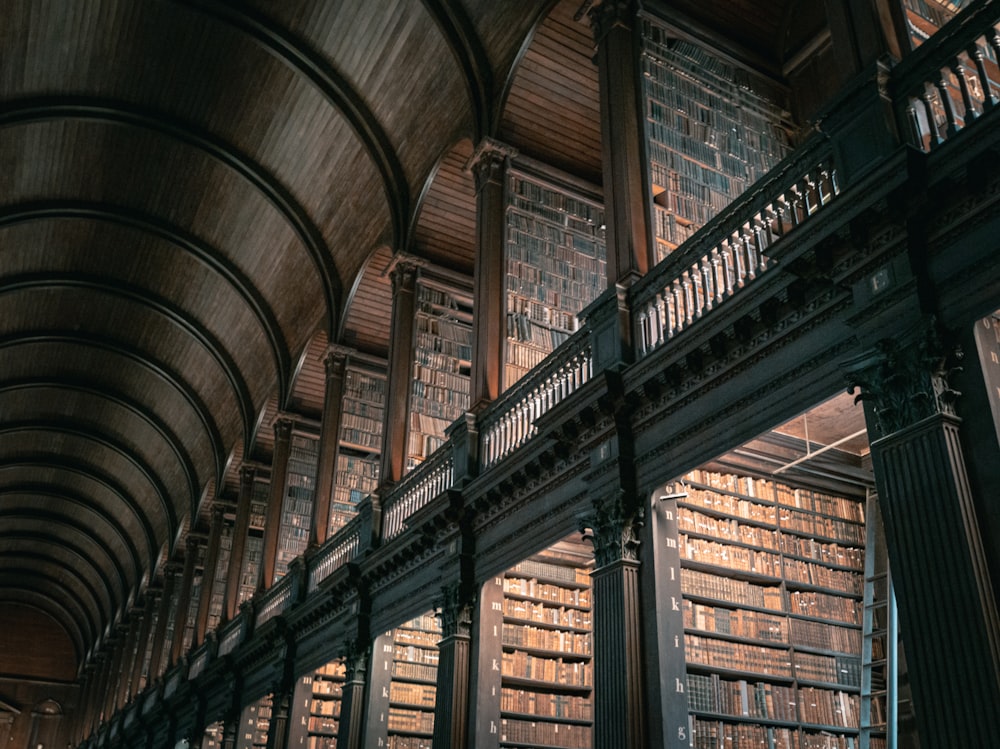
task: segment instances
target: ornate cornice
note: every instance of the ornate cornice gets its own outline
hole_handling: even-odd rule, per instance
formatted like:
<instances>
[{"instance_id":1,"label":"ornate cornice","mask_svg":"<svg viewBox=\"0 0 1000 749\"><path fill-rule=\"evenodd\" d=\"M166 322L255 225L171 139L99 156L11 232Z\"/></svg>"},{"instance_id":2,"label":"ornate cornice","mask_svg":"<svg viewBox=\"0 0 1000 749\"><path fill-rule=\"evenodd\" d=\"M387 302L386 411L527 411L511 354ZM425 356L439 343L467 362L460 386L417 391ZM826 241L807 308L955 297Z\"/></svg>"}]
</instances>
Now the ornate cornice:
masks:
<instances>
[{"instance_id":1,"label":"ornate cornice","mask_svg":"<svg viewBox=\"0 0 1000 749\"><path fill-rule=\"evenodd\" d=\"M957 365L963 354L958 347L946 345L934 318L927 318L909 335L899 338L886 338L879 341L873 350L845 365L850 394L861 389L856 399L869 402L876 426L882 436L888 436L935 414L955 416L955 403L960 393L949 386L949 378L961 368Z\"/></svg>"}]
</instances>

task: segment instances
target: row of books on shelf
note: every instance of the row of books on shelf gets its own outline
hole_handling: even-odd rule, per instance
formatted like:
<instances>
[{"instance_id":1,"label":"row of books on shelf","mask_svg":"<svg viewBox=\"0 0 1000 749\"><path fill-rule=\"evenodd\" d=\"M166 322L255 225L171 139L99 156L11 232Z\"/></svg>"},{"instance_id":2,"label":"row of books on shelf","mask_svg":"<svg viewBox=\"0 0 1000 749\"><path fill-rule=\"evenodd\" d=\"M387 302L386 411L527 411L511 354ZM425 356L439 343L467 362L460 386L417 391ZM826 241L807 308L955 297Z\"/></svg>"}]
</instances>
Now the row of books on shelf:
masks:
<instances>
[{"instance_id":1,"label":"row of books on shelf","mask_svg":"<svg viewBox=\"0 0 1000 749\"><path fill-rule=\"evenodd\" d=\"M337 738L334 736L308 736L305 743L306 749L337 749Z\"/></svg>"},{"instance_id":2,"label":"row of books on shelf","mask_svg":"<svg viewBox=\"0 0 1000 749\"><path fill-rule=\"evenodd\" d=\"M414 386L414 397L432 398L445 402L451 402L455 396L449 394L462 394L467 401L468 396L469 374L456 371L447 371L414 364L413 374L415 379Z\"/></svg>"},{"instance_id":3,"label":"row of books on shelf","mask_svg":"<svg viewBox=\"0 0 1000 749\"><path fill-rule=\"evenodd\" d=\"M657 204L654 211L654 230L657 237L666 241L675 246L679 246L696 233L697 227L688 221L680 220L677 215L666 210Z\"/></svg>"},{"instance_id":4,"label":"row of books on shelf","mask_svg":"<svg viewBox=\"0 0 1000 749\"><path fill-rule=\"evenodd\" d=\"M780 577L782 569L782 559L778 554L690 537L685 534L680 534L679 551L682 558L699 563L719 566L725 569L742 571L772 577Z\"/></svg>"},{"instance_id":5,"label":"row of books on shelf","mask_svg":"<svg viewBox=\"0 0 1000 749\"><path fill-rule=\"evenodd\" d=\"M469 377L449 373L447 385L436 384L419 380L414 380L412 392L413 397L411 413L443 418L457 419L457 415L468 409L469 393Z\"/></svg>"},{"instance_id":6,"label":"row of books on shelf","mask_svg":"<svg viewBox=\"0 0 1000 749\"><path fill-rule=\"evenodd\" d=\"M433 709L436 698L436 688L431 685L398 682L394 681L391 685L390 694L390 701L394 703L425 707Z\"/></svg>"},{"instance_id":7,"label":"row of books on shelf","mask_svg":"<svg viewBox=\"0 0 1000 749\"><path fill-rule=\"evenodd\" d=\"M532 577L516 577L508 575L504 578L503 587L505 592L584 608L589 607L591 602L590 589L586 587L568 587L542 582ZM573 585L581 585L574 582Z\"/></svg>"},{"instance_id":8,"label":"row of books on shelf","mask_svg":"<svg viewBox=\"0 0 1000 749\"><path fill-rule=\"evenodd\" d=\"M862 632L859 628L839 626L827 623L796 618L789 619L791 641L794 645L849 654L861 652Z\"/></svg>"},{"instance_id":9,"label":"row of books on shelf","mask_svg":"<svg viewBox=\"0 0 1000 749\"><path fill-rule=\"evenodd\" d=\"M842 545L835 542L825 542L810 538L796 535L782 534L780 538L781 549L785 554L809 558L827 564L850 568L856 570L863 570L865 553L863 548Z\"/></svg>"},{"instance_id":10,"label":"row of books on shelf","mask_svg":"<svg viewBox=\"0 0 1000 749\"><path fill-rule=\"evenodd\" d=\"M568 565L550 563L534 559L526 559L515 565L507 574L522 575L526 577L539 578L551 582L590 587L590 573L586 568Z\"/></svg>"},{"instance_id":11,"label":"row of books on shelf","mask_svg":"<svg viewBox=\"0 0 1000 749\"><path fill-rule=\"evenodd\" d=\"M388 740L387 749L432 749L432 743L430 738L415 736L389 735Z\"/></svg>"},{"instance_id":12,"label":"row of books on shelf","mask_svg":"<svg viewBox=\"0 0 1000 749\"><path fill-rule=\"evenodd\" d=\"M421 638L418 644L408 644L409 638L402 638L398 637L394 645L394 658L413 663L424 663L436 666L439 661L439 653L436 647L438 635L427 634L426 639Z\"/></svg>"},{"instance_id":13,"label":"row of books on shelf","mask_svg":"<svg viewBox=\"0 0 1000 749\"><path fill-rule=\"evenodd\" d=\"M773 502L775 494L775 482L771 479L726 473L704 469L693 469L684 475L684 484L671 486L671 491L681 490L690 491L690 484L700 484L704 488L713 489L722 493L735 494L750 498Z\"/></svg>"},{"instance_id":14,"label":"row of books on shelf","mask_svg":"<svg viewBox=\"0 0 1000 749\"><path fill-rule=\"evenodd\" d=\"M777 586L764 586L735 579L685 568L681 570L682 589L685 594L719 600L746 606L783 611L783 598L781 589Z\"/></svg>"},{"instance_id":15,"label":"row of books on shelf","mask_svg":"<svg viewBox=\"0 0 1000 749\"><path fill-rule=\"evenodd\" d=\"M426 283L419 283L417 294L417 303L426 308L437 308L443 310L452 310L458 312L466 311L471 305L452 292Z\"/></svg>"},{"instance_id":16,"label":"row of books on shelf","mask_svg":"<svg viewBox=\"0 0 1000 749\"><path fill-rule=\"evenodd\" d=\"M553 309L548 306L533 300L518 296L508 290L506 301L506 308L509 314L518 314L526 316L529 320L546 326L559 328L569 331L575 331L580 325L575 311L564 309Z\"/></svg>"},{"instance_id":17,"label":"row of books on shelf","mask_svg":"<svg viewBox=\"0 0 1000 749\"><path fill-rule=\"evenodd\" d=\"M505 365L519 374L512 380L504 380L507 387L522 376L521 375L542 363L551 352L540 348L528 346L508 339L505 343Z\"/></svg>"},{"instance_id":18,"label":"row of books on shelf","mask_svg":"<svg viewBox=\"0 0 1000 749\"><path fill-rule=\"evenodd\" d=\"M386 387L386 377L348 368L344 378L344 392L345 402L350 399L356 404L365 402L380 405L384 403Z\"/></svg>"},{"instance_id":19,"label":"row of books on shelf","mask_svg":"<svg viewBox=\"0 0 1000 749\"><path fill-rule=\"evenodd\" d=\"M683 488L684 498L679 500L683 505L702 507L721 513L764 524L777 525L777 511L773 502L767 497L756 497L752 500L724 490L714 489L685 484ZM753 488L754 484L750 483L747 488ZM758 489L770 487L755 487Z\"/></svg>"},{"instance_id":20,"label":"row of books on shelf","mask_svg":"<svg viewBox=\"0 0 1000 749\"><path fill-rule=\"evenodd\" d=\"M435 351L419 346L414 351L414 364L422 371L429 370L456 374L460 374L468 368L471 357L471 346L460 345L453 342L445 342L450 344L442 348L455 350L453 351Z\"/></svg>"},{"instance_id":21,"label":"row of books on shelf","mask_svg":"<svg viewBox=\"0 0 1000 749\"><path fill-rule=\"evenodd\" d=\"M307 497L300 497L286 496L283 505L283 512L290 516L294 515L307 516L311 514L312 510L312 490Z\"/></svg>"},{"instance_id":22,"label":"row of books on shelf","mask_svg":"<svg viewBox=\"0 0 1000 749\"><path fill-rule=\"evenodd\" d=\"M789 613L813 617L820 619L834 620L858 626L861 622L862 604L859 600L817 592L807 591L788 591L786 598L786 605Z\"/></svg>"},{"instance_id":23,"label":"row of books on shelf","mask_svg":"<svg viewBox=\"0 0 1000 749\"><path fill-rule=\"evenodd\" d=\"M436 649L441 636L440 629L432 630L423 630L406 627L397 629L395 636L395 642L396 646L401 648L416 647L432 650Z\"/></svg>"},{"instance_id":24,"label":"row of books on shelf","mask_svg":"<svg viewBox=\"0 0 1000 749\"><path fill-rule=\"evenodd\" d=\"M550 692L544 692L504 687L501 691L501 711L509 713L518 713L556 718L564 718L574 720L592 720L592 700L588 697Z\"/></svg>"},{"instance_id":25,"label":"row of books on shelf","mask_svg":"<svg viewBox=\"0 0 1000 749\"><path fill-rule=\"evenodd\" d=\"M817 725L858 728L860 724L860 698L858 694L812 687L800 687L798 691L800 717L802 722Z\"/></svg>"},{"instance_id":26,"label":"row of books on shelf","mask_svg":"<svg viewBox=\"0 0 1000 749\"><path fill-rule=\"evenodd\" d=\"M685 600L682 606L684 628L758 640L780 643L788 643L788 618L763 612L740 609L731 609L700 604Z\"/></svg>"},{"instance_id":27,"label":"row of books on shelf","mask_svg":"<svg viewBox=\"0 0 1000 749\"><path fill-rule=\"evenodd\" d=\"M563 724L552 722L533 721L508 718L503 718L501 722L500 737L501 744L506 743L548 747L563 747L569 749L589 749L592 745L592 727L584 725Z\"/></svg>"},{"instance_id":28,"label":"row of books on shelf","mask_svg":"<svg viewBox=\"0 0 1000 749\"><path fill-rule=\"evenodd\" d=\"M791 656L788 650L718 639L690 634L685 634L685 654L688 663L706 666L788 678L792 678L793 674Z\"/></svg>"},{"instance_id":29,"label":"row of books on shelf","mask_svg":"<svg viewBox=\"0 0 1000 749\"><path fill-rule=\"evenodd\" d=\"M597 223L585 218L569 224L562 220L563 212L550 206L519 195L512 197L507 215L507 228L509 234L514 232L546 241L553 246L553 251L546 256L555 261L572 263L579 259L592 259L603 260L603 231L601 227L604 214L598 213ZM544 195L554 200L560 193L545 190ZM585 263L581 267L588 270L594 270L594 266ZM520 254L512 257L526 259ZM576 254L583 254L585 258L578 258Z\"/></svg>"},{"instance_id":30,"label":"row of books on shelf","mask_svg":"<svg viewBox=\"0 0 1000 749\"><path fill-rule=\"evenodd\" d=\"M418 311L414 318L415 330L418 336L424 336L425 342L428 338L440 341L448 341L465 345L471 345L471 326L469 322L449 318L436 311L432 312L420 311L418 306Z\"/></svg>"},{"instance_id":31,"label":"row of books on shelf","mask_svg":"<svg viewBox=\"0 0 1000 749\"><path fill-rule=\"evenodd\" d=\"M786 580L844 592L850 595L861 595L863 587L863 577L860 573L831 568L820 563L803 561L786 557L784 561L784 573Z\"/></svg>"},{"instance_id":32,"label":"row of books on shelf","mask_svg":"<svg viewBox=\"0 0 1000 749\"><path fill-rule=\"evenodd\" d=\"M327 688L319 692L314 688L313 694L314 698L310 704L310 712L314 715L319 715L329 717L335 717L339 716L339 702L342 695L342 687L338 684L331 682L326 682ZM318 695L322 699L315 699Z\"/></svg>"},{"instance_id":33,"label":"row of books on shelf","mask_svg":"<svg viewBox=\"0 0 1000 749\"><path fill-rule=\"evenodd\" d=\"M591 226L596 226L604 224L604 211L600 205L549 187L519 174L511 173L508 180L508 196L521 202L527 203L528 207L548 208L560 215L571 216L580 220Z\"/></svg>"},{"instance_id":34,"label":"row of books on shelf","mask_svg":"<svg viewBox=\"0 0 1000 749\"><path fill-rule=\"evenodd\" d=\"M374 419L381 422L384 411L384 402L382 399L375 401L362 400L356 397L349 396L345 395L342 400L342 414L348 414L361 417Z\"/></svg>"},{"instance_id":35,"label":"row of books on shelf","mask_svg":"<svg viewBox=\"0 0 1000 749\"><path fill-rule=\"evenodd\" d=\"M796 651L794 661L796 679L855 687L861 686L861 669L860 656L854 655L842 655L830 656Z\"/></svg>"},{"instance_id":36,"label":"row of books on shelf","mask_svg":"<svg viewBox=\"0 0 1000 749\"><path fill-rule=\"evenodd\" d=\"M702 674L688 673L686 678L689 709L694 712L706 712L751 718L793 722L799 721L796 706L796 691L794 686L775 684L764 681L759 682L723 679L717 674Z\"/></svg>"},{"instance_id":37,"label":"row of books on shelf","mask_svg":"<svg viewBox=\"0 0 1000 749\"><path fill-rule=\"evenodd\" d=\"M506 272L510 277L534 284L546 284L555 279L565 279L588 284L596 283L605 272L604 248L602 243L589 235L583 236L569 232L563 227L554 227L549 224L516 214L511 214L506 240ZM526 223L531 226L527 231L511 224Z\"/></svg>"},{"instance_id":38,"label":"row of books on shelf","mask_svg":"<svg viewBox=\"0 0 1000 749\"><path fill-rule=\"evenodd\" d=\"M546 351L552 351L568 338L570 332L532 322L525 315L516 313L507 313L507 338L520 343L526 343Z\"/></svg>"},{"instance_id":39,"label":"row of books on shelf","mask_svg":"<svg viewBox=\"0 0 1000 749\"><path fill-rule=\"evenodd\" d=\"M380 421L378 427L373 430L365 428L353 428L342 425L340 435L341 442L352 445L375 452L381 451L381 423Z\"/></svg>"},{"instance_id":40,"label":"row of books on shelf","mask_svg":"<svg viewBox=\"0 0 1000 749\"><path fill-rule=\"evenodd\" d=\"M335 735L339 729L339 720L333 717L327 716L321 716L315 715L308 718L307 723L307 730L312 733L323 734L330 734Z\"/></svg>"},{"instance_id":41,"label":"row of books on shelf","mask_svg":"<svg viewBox=\"0 0 1000 749\"><path fill-rule=\"evenodd\" d=\"M862 501L789 486L781 484L776 484L775 489L777 502L782 505L844 519L863 524L865 520L865 509Z\"/></svg>"},{"instance_id":42,"label":"row of books on shelf","mask_svg":"<svg viewBox=\"0 0 1000 749\"><path fill-rule=\"evenodd\" d=\"M432 710L411 709L395 707L390 707L388 717L388 727L390 731L424 733L429 734L433 733L434 714Z\"/></svg>"},{"instance_id":43,"label":"row of books on shelf","mask_svg":"<svg viewBox=\"0 0 1000 749\"><path fill-rule=\"evenodd\" d=\"M437 677L437 666L405 661L396 660L393 664L392 669L392 676L404 679L409 679L430 682L435 682Z\"/></svg>"},{"instance_id":44,"label":"row of books on shelf","mask_svg":"<svg viewBox=\"0 0 1000 749\"><path fill-rule=\"evenodd\" d=\"M773 550L780 549L779 537L776 531L754 525L749 525L733 518L721 518L691 509L685 506L677 506L677 521L679 529L710 536L723 540L736 542Z\"/></svg>"},{"instance_id":45,"label":"row of books on shelf","mask_svg":"<svg viewBox=\"0 0 1000 749\"><path fill-rule=\"evenodd\" d=\"M580 629L590 629L592 622L591 615L588 610L562 607L506 598L503 604L503 612L506 617L526 621L543 623Z\"/></svg>"},{"instance_id":46,"label":"row of books on shelf","mask_svg":"<svg viewBox=\"0 0 1000 749\"><path fill-rule=\"evenodd\" d=\"M762 726L745 723L732 723L705 718L695 717L692 721L692 740L691 744L694 749L859 749L858 736L849 734L839 735L828 732L809 732L791 728Z\"/></svg>"},{"instance_id":47,"label":"row of books on shelf","mask_svg":"<svg viewBox=\"0 0 1000 749\"><path fill-rule=\"evenodd\" d=\"M861 546L865 543L865 526L856 522L827 517L797 510L782 510L779 514L779 524L782 529L832 539L839 542Z\"/></svg>"},{"instance_id":48,"label":"row of books on shelf","mask_svg":"<svg viewBox=\"0 0 1000 749\"><path fill-rule=\"evenodd\" d=\"M535 656L523 651L503 652L502 663L502 674L507 677L528 679L553 683L565 686L588 687L593 685L592 667L589 662L576 660L568 661L558 658L550 658Z\"/></svg>"},{"instance_id":49,"label":"row of books on shelf","mask_svg":"<svg viewBox=\"0 0 1000 749\"><path fill-rule=\"evenodd\" d=\"M505 646L531 648L552 651L560 651L567 654L584 655L591 655L591 638L588 633L568 632L560 630L541 629L525 625L504 624L502 641Z\"/></svg>"},{"instance_id":50,"label":"row of books on shelf","mask_svg":"<svg viewBox=\"0 0 1000 749\"><path fill-rule=\"evenodd\" d=\"M353 413L342 413L341 418L341 429L348 431L358 431L367 432L376 436L381 433L383 421L383 414L379 413L382 409L374 409L369 409L370 415L361 415Z\"/></svg>"}]
</instances>

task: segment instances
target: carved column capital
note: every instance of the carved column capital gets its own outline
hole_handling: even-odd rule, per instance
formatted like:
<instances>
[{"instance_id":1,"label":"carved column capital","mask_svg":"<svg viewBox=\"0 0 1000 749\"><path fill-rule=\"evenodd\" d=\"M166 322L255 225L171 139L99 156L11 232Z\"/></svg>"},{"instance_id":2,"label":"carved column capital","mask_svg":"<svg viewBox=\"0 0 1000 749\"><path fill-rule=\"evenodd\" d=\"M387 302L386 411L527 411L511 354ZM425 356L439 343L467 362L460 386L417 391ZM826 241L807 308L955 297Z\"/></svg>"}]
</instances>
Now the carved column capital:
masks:
<instances>
[{"instance_id":1,"label":"carved column capital","mask_svg":"<svg viewBox=\"0 0 1000 749\"><path fill-rule=\"evenodd\" d=\"M242 484L252 485L257 473L257 467L250 464L243 464L240 468L239 473L241 486Z\"/></svg>"},{"instance_id":2,"label":"carved column capital","mask_svg":"<svg viewBox=\"0 0 1000 749\"><path fill-rule=\"evenodd\" d=\"M901 338L881 339L874 350L850 362L845 366L849 393L861 390L856 399L868 401L878 429L882 436L888 436L935 414L955 416L955 403L960 393L949 386L949 378L960 369L958 362L962 357L962 351L956 346L946 344L933 319L927 319L912 333Z\"/></svg>"},{"instance_id":3,"label":"carved column capital","mask_svg":"<svg viewBox=\"0 0 1000 749\"><path fill-rule=\"evenodd\" d=\"M598 45L610 31L615 27L631 28L638 10L635 0L604 0L598 4L592 6L588 12L595 41Z\"/></svg>"},{"instance_id":4,"label":"carved column capital","mask_svg":"<svg viewBox=\"0 0 1000 749\"><path fill-rule=\"evenodd\" d=\"M502 184L504 171L509 161L518 155L518 150L514 147L492 138L486 137L481 140L465 166L466 171L472 171L477 193L486 185L492 183Z\"/></svg>"},{"instance_id":5,"label":"carved column capital","mask_svg":"<svg viewBox=\"0 0 1000 749\"><path fill-rule=\"evenodd\" d=\"M394 297L402 291L408 290L412 291L415 286L421 264L418 259L398 252L394 257L388 270L392 286L392 292Z\"/></svg>"},{"instance_id":6,"label":"carved column capital","mask_svg":"<svg viewBox=\"0 0 1000 749\"><path fill-rule=\"evenodd\" d=\"M280 441L285 442L289 441L293 426L293 420L285 416L279 416L274 422L273 426L275 439L276 443Z\"/></svg>"},{"instance_id":7,"label":"carved column capital","mask_svg":"<svg viewBox=\"0 0 1000 749\"><path fill-rule=\"evenodd\" d=\"M611 498L604 500L594 499L594 511L580 519L581 532L593 543L596 566L600 568L621 561L639 562L640 530L644 523L644 512L641 506L628 502L625 492L620 490Z\"/></svg>"},{"instance_id":8,"label":"carved column capital","mask_svg":"<svg viewBox=\"0 0 1000 749\"><path fill-rule=\"evenodd\" d=\"M440 607L440 614L443 637L458 636L471 637L473 602L470 597L466 595L462 585L456 582L445 585L442 590L443 597Z\"/></svg>"},{"instance_id":9,"label":"carved column capital","mask_svg":"<svg viewBox=\"0 0 1000 749\"><path fill-rule=\"evenodd\" d=\"M370 646L366 643L356 639L350 639L345 644L345 652L344 656L345 670L345 679L348 681L364 681L367 673L367 663L369 654Z\"/></svg>"},{"instance_id":10,"label":"carved column capital","mask_svg":"<svg viewBox=\"0 0 1000 749\"><path fill-rule=\"evenodd\" d=\"M337 344L330 344L327 349L323 361L327 379L334 377L342 377L347 363L351 356L357 351L353 348Z\"/></svg>"}]
</instances>

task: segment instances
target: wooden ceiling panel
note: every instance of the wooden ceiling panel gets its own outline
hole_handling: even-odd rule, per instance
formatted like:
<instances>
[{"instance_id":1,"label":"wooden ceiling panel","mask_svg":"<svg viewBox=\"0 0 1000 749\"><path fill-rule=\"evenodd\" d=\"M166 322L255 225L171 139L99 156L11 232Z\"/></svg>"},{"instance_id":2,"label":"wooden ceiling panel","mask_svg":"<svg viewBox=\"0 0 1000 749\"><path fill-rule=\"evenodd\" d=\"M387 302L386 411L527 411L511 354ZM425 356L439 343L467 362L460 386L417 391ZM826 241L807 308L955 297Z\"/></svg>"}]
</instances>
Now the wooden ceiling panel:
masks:
<instances>
[{"instance_id":1,"label":"wooden ceiling panel","mask_svg":"<svg viewBox=\"0 0 1000 749\"><path fill-rule=\"evenodd\" d=\"M537 28L531 44L518 66L507 97L500 137L525 153L597 184L601 183L601 151L598 82L597 70L592 60L594 46L588 19L574 20L573 16L580 4L574 0L562 0Z\"/></svg>"},{"instance_id":2,"label":"wooden ceiling panel","mask_svg":"<svg viewBox=\"0 0 1000 749\"><path fill-rule=\"evenodd\" d=\"M474 271L476 243L476 196L473 176L465 167L472 154L471 141L463 140L442 159L420 206L418 218L414 233L414 253L435 263L471 276Z\"/></svg>"},{"instance_id":3,"label":"wooden ceiling panel","mask_svg":"<svg viewBox=\"0 0 1000 749\"><path fill-rule=\"evenodd\" d=\"M388 247L381 247L373 253L356 284L353 296L343 322L341 340L346 345L354 347L364 353L383 358L388 356L392 301L392 288L388 271L393 255Z\"/></svg>"},{"instance_id":4,"label":"wooden ceiling panel","mask_svg":"<svg viewBox=\"0 0 1000 749\"><path fill-rule=\"evenodd\" d=\"M319 331L312 338L300 358L293 384L288 410L293 413L301 414L309 418L321 419L325 399L326 373L325 360L329 344L325 331Z\"/></svg>"}]
</instances>

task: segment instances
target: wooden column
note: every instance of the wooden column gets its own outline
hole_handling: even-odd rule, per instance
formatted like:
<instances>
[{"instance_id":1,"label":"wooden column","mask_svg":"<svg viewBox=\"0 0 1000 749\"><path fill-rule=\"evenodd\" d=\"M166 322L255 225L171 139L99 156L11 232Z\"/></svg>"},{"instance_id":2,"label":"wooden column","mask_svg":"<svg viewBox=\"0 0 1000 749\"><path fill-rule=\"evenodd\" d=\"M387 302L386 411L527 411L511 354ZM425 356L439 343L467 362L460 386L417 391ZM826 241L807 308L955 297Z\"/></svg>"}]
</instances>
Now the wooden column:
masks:
<instances>
[{"instance_id":1,"label":"wooden column","mask_svg":"<svg viewBox=\"0 0 1000 749\"><path fill-rule=\"evenodd\" d=\"M268 503L264 529L263 546L258 591L268 590L274 582L277 550L280 532L281 518L285 492L291 433L293 424L290 418L280 417L274 422L274 445Z\"/></svg>"},{"instance_id":2,"label":"wooden column","mask_svg":"<svg viewBox=\"0 0 1000 749\"><path fill-rule=\"evenodd\" d=\"M251 506L256 470L254 466L244 465L240 471L240 482L230 555L227 572L224 613L224 621L231 621L238 613L240 583L251 516Z\"/></svg>"},{"instance_id":3,"label":"wooden column","mask_svg":"<svg viewBox=\"0 0 1000 749\"><path fill-rule=\"evenodd\" d=\"M1000 622L959 436L960 420L954 413L958 393L949 386L954 362L951 349L941 343L940 332L929 325L911 335L881 341L874 350L847 366L852 389L859 386L865 403L875 476L883 518L914 705L922 746L985 746L995 743L997 706L1000 702Z\"/></svg>"},{"instance_id":4,"label":"wooden column","mask_svg":"<svg viewBox=\"0 0 1000 749\"><path fill-rule=\"evenodd\" d=\"M117 710L123 708L128 702L128 694L135 657L136 645L142 622L142 611L133 606L128 615L129 620L120 670L119 682L115 702Z\"/></svg>"},{"instance_id":5,"label":"wooden column","mask_svg":"<svg viewBox=\"0 0 1000 749\"><path fill-rule=\"evenodd\" d=\"M240 715L238 711L237 713L224 717L222 734L221 749L236 749L236 744L237 736L240 725Z\"/></svg>"},{"instance_id":6,"label":"wooden column","mask_svg":"<svg viewBox=\"0 0 1000 749\"><path fill-rule=\"evenodd\" d=\"M504 294L505 262L505 179L510 159L516 155L517 150L486 137L477 147L468 164L474 175L476 188L476 218L477 240L474 274L473 356L470 383L470 402L472 411L476 411L499 396L503 385L504 348L506 337L506 314Z\"/></svg>"},{"instance_id":7,"label":"wooden column","mask_svg":"<svg viewBox=\"0 0 1000 749\"><path fill-rule=\"evenodd\" d=\"M318 448L316 486L310 535L310 545L316 546L321 545L327 540L330 521L330 510L340 436L345 372L350 350L344 347L331 345L328 349L324 362L326 376L323 414Z\"/></svg>"},{"instance_id":8,"label":"wooden column","mask_svg":"<svg viewBox=\"0 0 1000 749\"><path fill-rule=\"evenodd\" d=\"M94 734L101 722L102 696L105 692L109 667L110 654L105 652L97 654L95 658L96 662L95 675L91 692L88 696L87 717L87 735L90 736Z\"/></svg>"},{"instance_id":9,"label":"wooden column","mask_svg":"<svg viewBox=\"0 0 1000 749\"><path fill-rule=\"evenodd\" d=\"M591 575L593 590L594 712L594 749L633 749L647 746L644 711L645 703L641 622L642 618L638 556L641 516L634 502L629 502L623 491L609 498L594 500L595 512L587 519L595 552L595 569Z\"/></svg>"},{"instance_id":10,"label":"wooden column","mask_svg":"<svg viewBox=\"0 0 1000 749\"><path fill-rule=\"evenodd\" d=\"M341 714L338 735L338 748L347 749L362 749L364 733L364 698L366 689L368 665L370 661L371 649L367 643L353 642L349 647L349 651L345 657L345 680L342 689Z\"/></svg>"},{"instance_id":11,"label":"wooden column","mask_svg":"<svg viewBox=\"0 0 1000 749\"><path fill-rule=\"evenodd\" d=\"M387 389L384 413L383 432L383 443L380 468L380 484L390 486L398 481L403 475L407 458L410 397L413 375L414 325L416 297L417 266L406 260L398 260L391 270L393 297L387 377Z\"/></svg>"},{"instance_id":12,"label":"wooden column","mask_svg":"<svg viewBox=\"0 0 1000 749\"><path fill-rule=\"evenodd\" d=\"M469 690L469 679L472 607L473 602L461 583L455 583L445 587L443 604L441 610L443 635L438 645L439 655L437 675L433 741L434 749L464 749L467 744L470 695Z\"/></svg>"},{"instance_id":13,"label":"wooden column","mask_svg":"<svg viewBox=\"0 0 1000 749\"><path fill-rule=\"evenodd\" d=\"M476 666L470 677L469 722L472 733L472 745L480 749L497 749L499 744L501 717L503 601L503 575L489 578L480 588L477 604L473 611L471 652L470 659Z\"/></svg>"},{"instance_id":14,"label":"wooden column","mask_svg":"<svg viewBox=\"0 0 1000 749\"><path fill-rule=\"evenodd\" d=\"M106 685L102 697L105 720L109 720L116 710L117 704L117 697L122 671L122 665L124 654L126 633L120 623L113 630L113 635L109 643L110 650L109 654L110 662L110 668Z\"/></svg>"},{"instance_id":15,"label":"wooden column","mask_svg":"<svg viewBox=\"0 0 1000 749\"><path fill-rule=\"evenodd\" d=\"M193 646L196 647L204 643L216 576L222 532L224 527L226 506L217 500L213 504L211 522L202 577L202 582L197 611Z\"/></svg>"},{"instance_id":16,"label":"wooden column","mask_svg":"<svg viewBox=\"0 0 1000 749\"><path fill-rule=\"evenodd\" d=\"M641 45L636 0L602 2L590 12L597 47L602 140L602 155L607 251L607 274L609 287L618 284L628 285L647 272L651 264L652 235L650 226L651 200L643 136L643 105L642 78L639 65Z\"/></svg>"},{"instance_id":17,"label":"wooden column","mask_svg":"<svg viewBox=\"0 0 1000 749\"><path fill-rule=\"evenodd\" d=\"M174 601L175 576L180 572L180 566L173 562L169 562L164 566L163 577L162 593L155 631L153 637L150 663L147 683L157 681L161 675L167 643L165 642L167 625Z\"/></svg>"},{"instance_id":18,"label":"wooden column","mask_svg":"<svg viewBox=\"0 0 1000 749\"><path fill-rule=\"evenodd\" d=\"M160 591L147 589L144 598L144 605L142 625L139 633L129 686L129 699L134 699L144 688L146 681L143 674L143 668L145 664L145 655L149 647L154 614L157 610L160 598Z\"/></svg>"},{"instance_id":19,"label":"wooden column","mask_svg":"<svg viewBox=\"0 0 1000 749\"><path fill-rule=\"evenodd\" d=\"M394 649L394 638L392 630L375 637L371 648L370 667L367 673L367 682L365 694L365 712L363 742L359 745L367 748L388 746L388 717Z\"/></svg>"},{"instance_id":20,"label":"wooden column","mask_svg":"<svg viewBox=\"0 0 1000 749\"><path fill-rule=\"evenodd\" d=\"M80 685L80 698L73 716L72 743L75 747L81 744L89 736L88 726L88 713L93 684L95 677L95 667L93 662L88 662L83 668L79 681Z\"/></svg>"},{"instance_id":21,"label":"wooden column","mask_svg":"<svg viewBox=\"0 0 1000 749\"><path fill-rule=\"evenodd\" d=\"M178 595L175 616L174 632L171 644L170 659L171 664L178 662L183 653L184 639L189 613L195 566L199 549L203 539L199 536L189 534L186 539L186 552Z\"/></svg>"},{"instance_id":22,"label":"wooden column","mask_svg":"<svg viewBox=\"0 0 1000 749\"><path fill-rule=\"evenodd\" d=\"M281 685L272 695L272 713L268 730L267 749L286 749L288 742L289 717L291 705L293 686Z\"/></svg>"}]
</instances>

